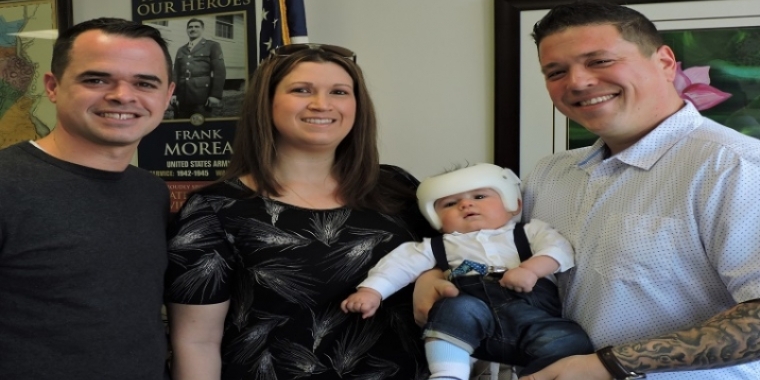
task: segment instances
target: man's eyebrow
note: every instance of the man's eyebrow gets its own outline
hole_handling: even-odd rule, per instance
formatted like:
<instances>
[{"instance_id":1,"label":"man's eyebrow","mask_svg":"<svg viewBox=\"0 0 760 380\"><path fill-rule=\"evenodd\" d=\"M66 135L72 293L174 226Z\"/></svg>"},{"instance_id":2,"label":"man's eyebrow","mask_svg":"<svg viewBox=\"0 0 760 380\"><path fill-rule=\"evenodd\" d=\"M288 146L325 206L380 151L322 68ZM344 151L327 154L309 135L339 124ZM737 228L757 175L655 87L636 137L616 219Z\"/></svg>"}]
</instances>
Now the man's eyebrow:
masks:
<instances>
[{"instance_id":1,"label":"man's eyebrow","mask_svg":"<svg viewBox=\"0 0 760 380\"><path fill-rule=\"evenodd\" d=\"M105 72L96 71L88 70L90 71L85 71L76 76L78 77L76 78L95 77L101 77L105 78L107 77L111 77L111 73Z\"/></svg>"},{"instance_id":2,"label":"man's eyebrow","mask_svg":"<svg viewBox=\"0 0 760 380\"><path fill-rule=\"evenodd\" d=\"M588 52L580 55L575 58L575 60L584 60L608 54L609 52L606 50L596 50L594 51ZM556 62L551 62L547 64L542 66L541 65L541 70L544 74L548 71L562 66L564 66Z\"/></svg>"},{"instance_id":3,"label":"man's eyebrow","mask_svg":"<svg viewBox=\"0 0 760 380\"><path fill-rule=\"evenodd\" d=\"M547 72L552 70L560 66L561 65L555 62L552 62L541 66L541 72L544 74L548 73Z\"/></svg>"},{"instance_id":4,"label":"man's eyebrow","mask_svg":"<svg viewBox=\"0 0 760 380\"><path fill-rule=\"evenodd\" d=\"M76 77L80 79L85 78L91 78L95 77L100 78L108 78L112 77L112 73L97 71L89 70L91 71L86 71L81 73ZM134 78L146 81L154 82L158 84L163 84L162 80L158 76L149 74L135 74Z\"/></svg>"},{"instance_id":5,"label":"man's eyebrow","mask_svg":"<svg viewBox=\"0 0 760 380\"><path fill-rule=\"evenodd\" d=\"M155 75L143 74L139 74L135 75L136 78L148 81L155 82L159 84L163 83L159 77Z\"/></svg>"}]
</instances>

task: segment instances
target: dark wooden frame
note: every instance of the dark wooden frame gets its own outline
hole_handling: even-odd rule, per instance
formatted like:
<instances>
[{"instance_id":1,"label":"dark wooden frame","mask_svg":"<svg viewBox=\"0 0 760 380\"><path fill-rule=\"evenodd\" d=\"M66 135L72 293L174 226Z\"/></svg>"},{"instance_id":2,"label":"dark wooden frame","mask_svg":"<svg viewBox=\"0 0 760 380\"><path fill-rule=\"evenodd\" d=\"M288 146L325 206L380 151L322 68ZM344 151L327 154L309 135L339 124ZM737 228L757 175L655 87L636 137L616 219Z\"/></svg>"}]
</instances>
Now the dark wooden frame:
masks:
<instances>
[{"instance_id":1,"label":"dark wooden frame","mask_svg":"<svg viewBox=\"0 0 760 380\"><path fill-rule=\"evenodd\" d=\"M501 166L508 167L519 174L520 164L520 38L520 12L528 10L548 9L558 5L573 2L568 0L494 0L495 34L495 88L494 163ZM612 3L629 5L655 3L670 3L696 0L603 0Z\"/></svg>"},{"instance_id":2,"label":"dark wooden frame","mask_svg":"<svg viewBox=\"0 0 760 380\"><path fill-rule=\"evenodd\" d=\"M66 29L73 25L72 6L72 0L56 0L57 23L57 27L59 31Z\"/></svg>"}]
</instances>

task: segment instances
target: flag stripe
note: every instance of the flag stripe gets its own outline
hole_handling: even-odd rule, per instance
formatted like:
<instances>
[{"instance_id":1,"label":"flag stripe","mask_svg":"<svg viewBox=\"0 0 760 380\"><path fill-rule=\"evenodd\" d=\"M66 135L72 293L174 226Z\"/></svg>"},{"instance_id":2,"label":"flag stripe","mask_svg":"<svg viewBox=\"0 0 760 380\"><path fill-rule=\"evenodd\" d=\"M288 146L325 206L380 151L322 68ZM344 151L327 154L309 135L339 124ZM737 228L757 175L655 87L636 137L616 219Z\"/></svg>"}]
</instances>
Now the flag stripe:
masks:
<instances>
[{"instance_id":1,"label":"flag stripe","mask_svg":"<svg viewBox=\"0 0 760 380\"><path fill-rule=\"evenodd\" d=\"M262 0L262 17L260 35L260 39L259 60L263 60L275 49L280 46L295 43L304 43L308 42L308 38L306 25L305 8L303 0Z\"/></svg>"}]
</instances>

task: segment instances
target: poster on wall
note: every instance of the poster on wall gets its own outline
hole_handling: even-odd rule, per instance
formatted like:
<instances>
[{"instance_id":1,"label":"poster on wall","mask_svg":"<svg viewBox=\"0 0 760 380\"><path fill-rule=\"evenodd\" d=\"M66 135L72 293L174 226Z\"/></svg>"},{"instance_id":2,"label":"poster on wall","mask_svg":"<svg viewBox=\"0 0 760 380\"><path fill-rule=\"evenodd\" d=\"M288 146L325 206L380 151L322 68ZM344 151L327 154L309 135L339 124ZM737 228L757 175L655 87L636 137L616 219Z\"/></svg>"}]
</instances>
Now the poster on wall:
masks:
<instances>
[{"instance_id":1,"label":"poster on wall","mask_svg":"<svg viewBox=\"0 0 760 380\"><path fill-rule=\"evenodd\" d=\"M176 212L187 197L187 193L212 181L224 174L229 161L236 124L239 117L244 93L248 79L256 67L256 24L254 0L229 0L212 2L204 0L132 0L132 19L157 28L167 42L172 61L175 91L161 124L150 134L145 136L138 147L137 165L166 181L171 193L172 212Z\"/></svg>"}]
</instances>

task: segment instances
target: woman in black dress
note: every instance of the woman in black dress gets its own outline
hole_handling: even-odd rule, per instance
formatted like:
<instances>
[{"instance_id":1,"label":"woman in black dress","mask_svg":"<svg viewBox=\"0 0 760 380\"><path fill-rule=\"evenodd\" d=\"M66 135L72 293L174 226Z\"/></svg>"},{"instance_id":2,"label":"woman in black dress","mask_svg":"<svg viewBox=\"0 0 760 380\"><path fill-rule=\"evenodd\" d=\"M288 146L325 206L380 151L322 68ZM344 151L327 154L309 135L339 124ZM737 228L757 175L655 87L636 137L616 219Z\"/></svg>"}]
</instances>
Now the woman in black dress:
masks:
<instances>
[{"instance_id":1,"label":"woman in black dress","mask_svg":"<svg viewBox=\"0 0 760 380\"><path fill-rule=\"evenodd\" d=\"M174 380L202 378L225 379L422 379L428 376L419 328L413 322L411 287L387 299L374 317L364 320L357 314L344 314L338 306L380 258L403 242L434 234L417 209L414 193L418 182L401 168L380 164L376 141L377 126L373 106L353 52L337 46L302 44L282 46L263 62L254 75L248 89L234 145L234 153L225 177L191 196L181 210L170 243L170 260L167 282Z\"/></svg>"}]
</instances>

